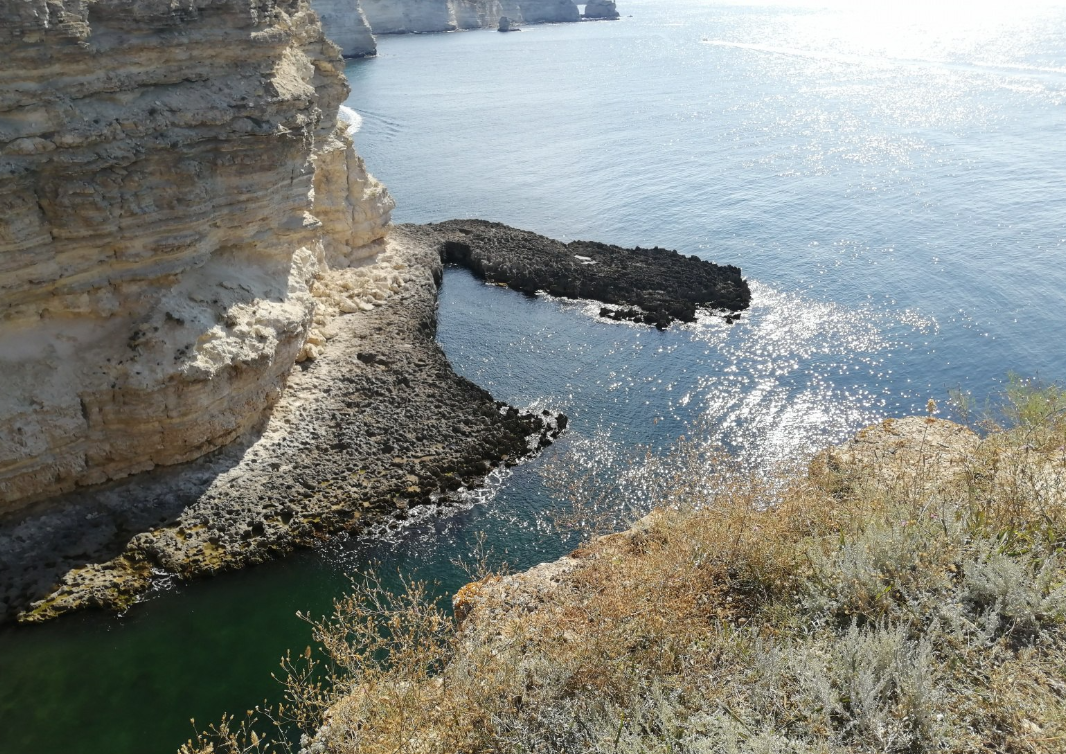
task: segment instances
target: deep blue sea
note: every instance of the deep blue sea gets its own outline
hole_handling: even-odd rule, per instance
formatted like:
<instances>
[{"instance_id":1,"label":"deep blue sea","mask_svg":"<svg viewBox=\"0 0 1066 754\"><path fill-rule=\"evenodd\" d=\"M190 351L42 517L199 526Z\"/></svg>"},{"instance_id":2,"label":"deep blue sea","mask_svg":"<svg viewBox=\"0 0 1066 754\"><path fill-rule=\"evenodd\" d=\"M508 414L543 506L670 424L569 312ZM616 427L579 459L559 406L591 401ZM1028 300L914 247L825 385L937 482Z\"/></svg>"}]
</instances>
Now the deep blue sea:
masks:
<instances>
[{"instance_id":1,"label":"deep blue sea","mask_svg":"<svg viewBox=\"0 0 1066 754\"><path fill-rule=\"evenodd\" d=\"M1062 4L909 2L776 3L620 0L621 21L533 27L507 36L491 31L381 38L378 58L348 64L356 146L396 199L399 223L479 216L562 238L670 248L741 267L754 289L753 308L732 327L714 318L665 332L599 321L596 306L521 295L480 284L463 271L448 270L441 296L439 338L458 371L514 405L562 410L573 419L566 437L543 456L496 480L460 513L417 525L382 543L338 542L266 566L165 591L121 618L81 614L41 628L0 632L0 752L171 752L191 733L190 716L202 724L278 694L270 675L285 648L302 649L311 639L294 611L324 612L352 574L375 564L385 574L437 579L445 596L466 578L452 560L469 556L481 534L496 557L521 568L563 554L572 542L547 513L577 495L632 515L640 511L658 457L680 438L721 445L755 468L773 469L882 417L924 412L931 397L950 418L947 391L956 387L993 404L1008 372L1066 381L1066 8Z\"/></svg>"}]
</instances>

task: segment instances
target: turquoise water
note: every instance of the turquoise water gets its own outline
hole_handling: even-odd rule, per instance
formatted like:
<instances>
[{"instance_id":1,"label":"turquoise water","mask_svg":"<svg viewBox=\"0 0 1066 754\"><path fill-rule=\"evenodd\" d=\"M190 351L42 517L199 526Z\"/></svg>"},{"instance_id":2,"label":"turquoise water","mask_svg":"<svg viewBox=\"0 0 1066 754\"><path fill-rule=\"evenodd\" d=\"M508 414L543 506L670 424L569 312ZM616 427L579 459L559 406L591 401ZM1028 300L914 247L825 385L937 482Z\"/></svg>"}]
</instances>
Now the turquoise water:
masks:
<instances>
[{"instance_id":1,"label":"turquoise water","mask_svg":"<svg viewBox=\"0 0 1066 754\"><path fill-rule=\"evenodd\" d=\"M995 395L1008 369L1052 379L1066 379L1061 333L1066 329L1066 137L1066 9L1049 5L865 4L865 8L627 0L619 22L533 27L509 36L486 32L381 39L379 58L348 65L359 150L398 200L397 221L426 221L467 216L498 220L554 236L671 247L742 267L755 292L753 310L732 327L710 320L667 332L598 322L586 304L529 299L449 270L442 290L439 337L458 370L516 405L554 407L573 417L567 438L539 460L518 467L467 509L375 544L341 541L242 573L167 589L121 618L81 614L38 629L0 631L0 752L171 752L191 733L190 716L204 723L277 694L270 676L285 648L303 649L310 637L295 611L323 612L353 574L378 561L383 572L439 579L446 594L465 580L452 559L470 554L480 531L498 556L519 568L561 554L568 547L545 513L591 474L612 505L640 507L647 477L641 448L664 449L682 434L721 442L754 465L772 467L883 416L915 412L959 385L981 400Z\"/></svg>"}]
</instances>

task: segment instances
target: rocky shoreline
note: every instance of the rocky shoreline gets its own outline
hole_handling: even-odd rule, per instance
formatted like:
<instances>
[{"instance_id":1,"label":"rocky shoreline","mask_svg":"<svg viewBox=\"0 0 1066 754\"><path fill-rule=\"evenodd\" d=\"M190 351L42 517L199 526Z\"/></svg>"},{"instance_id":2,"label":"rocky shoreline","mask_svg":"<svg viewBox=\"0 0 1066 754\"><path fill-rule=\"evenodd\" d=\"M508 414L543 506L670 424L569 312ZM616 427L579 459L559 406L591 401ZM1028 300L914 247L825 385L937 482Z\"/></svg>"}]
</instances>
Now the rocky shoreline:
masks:
<instances>
[{"instance_id":1,"label":"rocky shoreline","mask_svg":"<svg viewBox=\"0 0 1066 754\"><path fill-rule=\"evenodd\" d=\"M120 610L137 601L159 576L197 577L261 562L342 531L358 533L373 524L405 517L415 505L447 504L449 492L479 485L494 467L513 463L553 441L567 424L564 416L521 413L455 373L435 340L437 287L442 267L435 250L411 240L399 228L376 264L365 268L366 275L400 271L404 286L379 306L334 318L317 358L296 366L283 396L256 437L191 463L51 501L44 511L0 526L0 618L39 622L79 608L96 606Z\"/></svg>"},{"instance_id":2,"label":"rocky shoreline","mask_svg":"<svg viewBox=\"0 0 1066 754\"><path fill-rule=\"evenodd\" d=\"M406 518L413 507L448 505L457 489L478 487L495 467L512 464L552 443L567 426L566 417L545 412L531 414L506 405L453 371L435 336L437 291L444 262L463 263L478 275L531 293L546 284L557 295L586 296L623 306L652 305L655 325L687 317L710 281L721 277L728 296L713 301L722 308L746 302L747 288L735 268L724 268L662 250L627 250L586 242L563 243L528 232L484 221L453 221L434 225L393 227L383 252L370 264L326 273L314 287L321 311L306 348L311 358L294 368L282 397L252 436L196 461L50 500L0 523L0 621L40 622L86 606L122 610L137 602L161 578L189 579L263 562L341 532L370 532L375 525ZM691 285L678 287L677 298L636 284L643 278L666 290L684 275ZM597 261L589 265L574 257L576 253Z\"/></svg>"}]
</instances>

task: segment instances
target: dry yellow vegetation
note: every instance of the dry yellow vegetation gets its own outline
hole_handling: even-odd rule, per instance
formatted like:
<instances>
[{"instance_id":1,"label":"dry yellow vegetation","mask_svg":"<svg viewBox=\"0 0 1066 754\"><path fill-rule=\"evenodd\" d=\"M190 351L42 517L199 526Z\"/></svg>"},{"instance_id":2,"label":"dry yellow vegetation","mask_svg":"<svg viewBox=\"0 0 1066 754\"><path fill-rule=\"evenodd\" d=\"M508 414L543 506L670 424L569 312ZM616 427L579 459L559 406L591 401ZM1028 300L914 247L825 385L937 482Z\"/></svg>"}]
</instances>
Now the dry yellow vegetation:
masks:
<instances>
[{"instance_id":1,"label":"dry yellow vegetation","mask_svg":"<svg viewBox=\"0 0 1066 754\"><path fill-rule=\"evenodd\" d=\"M315 754L474 752L692 752L1066 752L1066 570L1061 555L1066 533L1066 397L1058 388L1035 388L1015 379L1008 393L1009 426L991 426L981 438L958 425L924 416L885 422L816 457L807 473L776 480L755 479L722 461L712 465L696 450L672 479L663 507L628 531L594 540L560 562L512 576L489 575L458 595L459 624L418 585L401 595L385 593L371 580L337 603L333 616L313 623L323 655L289 659L288 702L281 711L260 711L255 720L225 722L182 749L183 753L301 750ZM269 722L303 732L299 744L250 733Z\"/></svg>"}]
</instances>

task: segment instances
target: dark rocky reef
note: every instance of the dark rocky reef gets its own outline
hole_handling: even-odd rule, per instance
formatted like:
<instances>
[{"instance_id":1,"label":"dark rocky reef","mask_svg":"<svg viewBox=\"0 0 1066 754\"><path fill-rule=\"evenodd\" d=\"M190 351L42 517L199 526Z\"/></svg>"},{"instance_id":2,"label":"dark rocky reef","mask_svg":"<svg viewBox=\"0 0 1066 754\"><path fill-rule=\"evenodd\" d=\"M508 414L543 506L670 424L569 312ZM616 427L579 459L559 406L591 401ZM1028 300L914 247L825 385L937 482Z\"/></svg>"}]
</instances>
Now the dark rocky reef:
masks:
<instances>
[{"instance_id":1,"label":"dark rocky reef","mask_svg":"<svg viewBox=\"0 0 1066 754\"><path fill-rule=\"evenodd\" d=\"M693 322L698 309L724 310L730 323L750 304L751 292L738 267L713 263L665 249L630 249L589 241L562 242L497 223L477 220L455 220L422 226L404 226L407 233L413 233L439 248L443 261L469 268L476 276L489 282L504 283L516 290L532 294L541 290L558 297L590 299L620 307L600 310L602 316L648 324L663 329L675 321Z\"/></svg>"}]
</instances>

